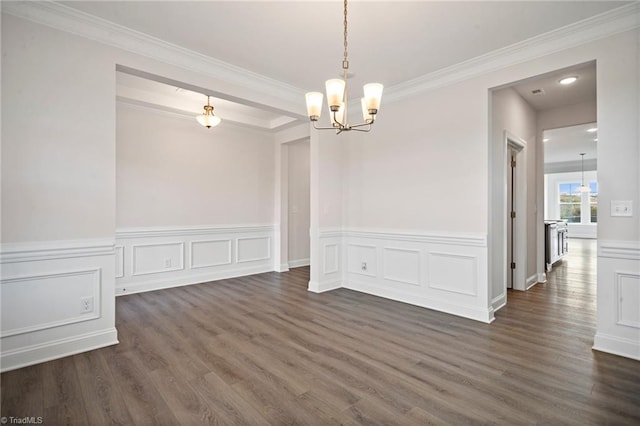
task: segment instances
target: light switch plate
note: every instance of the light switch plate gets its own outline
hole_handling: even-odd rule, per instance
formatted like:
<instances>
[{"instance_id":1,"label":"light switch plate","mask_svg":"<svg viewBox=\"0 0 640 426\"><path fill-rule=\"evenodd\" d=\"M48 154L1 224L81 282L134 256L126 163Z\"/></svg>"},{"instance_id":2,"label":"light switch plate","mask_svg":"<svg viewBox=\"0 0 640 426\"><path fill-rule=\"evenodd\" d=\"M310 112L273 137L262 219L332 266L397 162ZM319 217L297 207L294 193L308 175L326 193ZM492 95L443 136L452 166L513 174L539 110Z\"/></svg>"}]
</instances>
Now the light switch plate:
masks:
<instances>
[{"instance_id":1,"label":"light switch plate","mask_svg":"<svg viewBox=\"0 0 640 426\"><path fill-rule=\"evenodd\" d=\"M611 200L611 216L622 217L629 217L633 216L632 210L633 204L633 200Z\"/></svg>"}]
</instances>

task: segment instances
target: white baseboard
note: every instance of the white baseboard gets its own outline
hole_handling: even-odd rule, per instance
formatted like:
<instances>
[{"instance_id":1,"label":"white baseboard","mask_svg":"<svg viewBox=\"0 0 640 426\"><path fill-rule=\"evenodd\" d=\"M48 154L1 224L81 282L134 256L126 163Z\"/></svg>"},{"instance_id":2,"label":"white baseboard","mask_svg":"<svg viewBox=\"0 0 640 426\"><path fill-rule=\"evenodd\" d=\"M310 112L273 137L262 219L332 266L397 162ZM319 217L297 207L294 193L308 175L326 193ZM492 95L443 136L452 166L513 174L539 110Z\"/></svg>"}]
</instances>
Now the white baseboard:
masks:
<instances>
[{"instance_id":1,"label":"white baseboard","mask_svg":"<svg viewBox=\"0 0 640 426\"><path fill-rule=\"evenodd\" d=\"M333 281L329 281L320 283L312 281L309 281L308 287L308 291L316 293L321 293L337 289L343 287L341 280L337 280Z\"/></svg>"},{"instance_id":2,"label":"white baseboard","mask_svg":"<svg viewBox=\"0 0 640 426\"><path fill-rule=\"evenodd\" d=\"M547 282L547 278L545 273L543 272L539 272L541 273L537 273L537 282L543 284Z\"/></svg>"},{"instance_id":3,"label":"white baseboard","mask_svg":"<svg viewBox=\"0 0 640 426\"><path fill-rule=\"evenodd\" d=\"M608 335L600 333L596 333L594 340L594 344L592 348L595 350L638 360L640 360L640 341L621 338L620 337Z\"/></svg>"},{"instance_id":4,"label":"white baseboard","mask_svg":"<svg viewBox=\"0 0 640 426\"><path fill-rule=\"evenodd\" d=\"M290 267L289 263L283 263L279 265L277 265L276 273L277 272L285 272L289 271Z\"/></svg>"},{"instance_id":5,"label":"white baseboard","mask_svg":"<svg viewBox=\"0 0 640 426\"><path fill-rule=\"evenodd\" d=\"M491 307L484 309L474 306L467 306L460 304L454 304L447 301L430 298L416 296L415 294L408 294L385 287L380 287L361 282L350 281L343 283L343 287L352 290L398 301L405 303L472 319L486 323L491 323L494 319L494 309Z\"/></svg>"},{"instance_id":6,"label":"white baseboard","mask_svg":"<svg viewBox=\"0 0 640 426\"><path fill-rule=\"evenodd\" d=\"M291 260L288 262L288 264L290 268L295 268L299 267L308 266L310 265L310 259L308 258L305 259Z\"/></svg>"},{"instance_id":7,"label":"white baseboard","mask_svg":"<svg viewBox=\"0 0 640 426\"><path fill-rule=\"evenodd\" d=\"M117 330L113 328L108 329L52 341L30 346L22 347L12 351L3 352L2 357L0 371L3 372L20 368L92 350L113 345L119 343L117 337Z\"/></svg>"},{"instance_id":8,"label":"white baseboard","mask_svg":"<svg viewBox=\"0 0 640 426\"><path fill-rule=\"evenodd\" d=\"M248 267L237 269L196 274L182 275L178 277L166 278L159 278L133 283L116 285L116 296L159 290L169 288L203 283L225 279L234 278L273 271L273 268L269 266L260 266L256 267Z\"/></svg>"},{"instance_id":9,"label":"white baseboard","mask_svg":"<svg viewBox=\"0 0 640 426\"><path fill-rule=\"evenodd\" d=\"M534 274L526 279L526 290L528 290L530 289L538 283L537 277L538 279L538 274Z\"/></svg>"},{"instance_id":10,"label":"white baseboard","mask_svg":"<svg viewBox=\"0 0 640 426\"><path fill-rule=\"evenodd\" d=\"M503 294L492 300L492 307L494 312L496 312L505 306L506 306L506 296L507 295Z\"/></svg>"}]
</instances>

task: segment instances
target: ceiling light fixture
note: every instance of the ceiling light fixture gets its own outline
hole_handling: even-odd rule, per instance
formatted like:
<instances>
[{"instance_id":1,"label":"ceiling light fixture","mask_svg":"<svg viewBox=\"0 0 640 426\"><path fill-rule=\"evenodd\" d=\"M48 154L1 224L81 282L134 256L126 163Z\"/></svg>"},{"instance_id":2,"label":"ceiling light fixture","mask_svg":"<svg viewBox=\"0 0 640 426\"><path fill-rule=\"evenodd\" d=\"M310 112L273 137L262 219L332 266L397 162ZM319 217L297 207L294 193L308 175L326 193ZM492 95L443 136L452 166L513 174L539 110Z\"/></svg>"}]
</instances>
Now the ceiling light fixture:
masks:
<instances>
[{"instance_id":1,"label":"ceiling light fixture","mask_svg":"<svg viewBox=\"0 0 640 426\"><path fill-rule=\"evenodd\" d=\"M565 85L569 85L576 82L578 79L578 77L576 76L567 76L569 77L565 77L560 80L559 81L560 84Z\"/></svg>"},{"instance_id":2,"label":"ceiling light fixture","mask_svg":"<svg viewBox=\"0 0 640 426\"><path fill-rule=\"evenodd\" d=\"M585 186L584 179L584 157L586 153L581 153L579 154L581 157L581 162L582 180L581 185L578 189L578 192L590 192L589 187Z\"/></svg>"},{"instance_id":3,"label":"ceiling light fixture","mask_svg":"<svg viewBox=\"0 0 640 426\"><path fill-rule=\"evenodd\" d=\"M597 127L593 127L595 128L591 128L587 129L587 132L593 133L597 132L598 128L597 130Z\"/></svg>"},{"instance_id":4,"label":"ceiling light fixture","mask_svg":"<svg viewBox=\"0 0 640 426\"><path fill-rule=\"evenodd\" d=\"M214 115L214 107L210 105L210 96L207 96L207 105L204 106L204 113L196 116L197 121L203 126L207 128L215 127L222 121L220 117Z\"/></svg>"},{"instance_id":5,"label":"ceiling light fixture","mask_svg":"<svg viewBox=\"0 0 640 426\"><path fill-rule=\"evenodd\" d=\"M331 115L331 127L318 127L316 124L320 117L322 109L323 96L322 92L310 92L305 94L308 115L315 129L324 130L335 130L336 134L352 130L366 132L370 131L380 107L383 85L378 83L364 84L364 96L361 100L361 104L364 123L351 125L347 123L347 112L348 98L347 79L349 66L347 45L347 0L344 0L344 51L342 63L343 79L331 79L326 81L327 102Z\"/></svg>"}]
</instances>

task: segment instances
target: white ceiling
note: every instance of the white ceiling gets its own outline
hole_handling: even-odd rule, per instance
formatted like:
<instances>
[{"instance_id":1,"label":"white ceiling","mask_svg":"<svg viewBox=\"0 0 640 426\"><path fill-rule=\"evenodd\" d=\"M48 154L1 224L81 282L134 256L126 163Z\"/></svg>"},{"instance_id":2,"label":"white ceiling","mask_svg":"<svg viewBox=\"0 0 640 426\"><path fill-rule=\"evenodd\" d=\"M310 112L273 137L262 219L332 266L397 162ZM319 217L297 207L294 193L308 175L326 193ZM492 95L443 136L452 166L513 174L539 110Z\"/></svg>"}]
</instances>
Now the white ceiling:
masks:
<instances>
[{"instance_id":1,"label":"white ceiling","mask_svg":"<svg viewBox=\"0 0 640 426\"><path fill-rule=\"evenodd\" d=\"M343 17L341 1L68 1L59 3L117 24L298 88L303 91L323 91L324 80L341 75ZM612 1L366 1L352 0L349 4L349 30L350 88L372 81L381 82L388 88L588 18L629 3ZM185 82L176 82L125 70L118 73L118 97L122 101L156 107L186 115L199 115L206 100L205 90ZM570 71L580 74L579 84L561 88L556 82L567 70L518 83L515 89L537 110L595 99L595 64L587 64ZM241 105L227 100L211 98L217 113L223 120L274 131L295 123L295 118L254 106ZM542 88L545 94L536 96L530 93L533 88Z\"/></svg>"},{"instance_id":2,"label":"white ceiling","mask_svg":"<svg viewBox=\"0 0 640 426\"><path fill-rule=\"evenodd\" d=\"M597 123L590 123L580 125L548 130L544 132L543 137L548 140L544 145L544 160L545 164L552 163L577 162L581 161L580 153L584 152L586 154L584 158L585 162L594 160L597 156L597 143L595 140L597 137L597 132L588 132L587 129L597 128Z\"/></svg>"},{"instance_id":3,"label":"white ceiling","mask_svg":"<svg viewBox=\"0 0 640 426\"><path fill-rule=\"evenodd\" d=\"M323 90L323 81L340 73L342 54L342 1L254 1L106 1L68 1L66 5L180 46L292 85L304 90ZM618 7L629 2L599 1L467 1L381 1L369 2L352 0L349 4L349 55L354 87L372 81L383 83L388 87L487 53Z\"/></svg>"}]
</instances>

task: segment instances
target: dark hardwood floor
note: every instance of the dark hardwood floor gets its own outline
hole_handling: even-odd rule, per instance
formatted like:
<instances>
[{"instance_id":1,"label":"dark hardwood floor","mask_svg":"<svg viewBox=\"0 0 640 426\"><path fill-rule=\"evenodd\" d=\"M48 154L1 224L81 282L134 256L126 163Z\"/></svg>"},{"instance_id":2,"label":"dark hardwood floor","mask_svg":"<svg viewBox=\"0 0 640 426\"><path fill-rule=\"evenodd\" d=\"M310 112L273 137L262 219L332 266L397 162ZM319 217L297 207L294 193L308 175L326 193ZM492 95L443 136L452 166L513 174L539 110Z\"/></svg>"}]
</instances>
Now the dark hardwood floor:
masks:
<instances>
[{"instance_id":1,"label":"dark hardwood floor","mask_svg":"<svg viewBox=\"0 0 640 426\"><path fill-rule=\"evenodd\" d=\"M299 268L283 274L272 273L127 296L117 298L117 326L121 344L5 373L1 377L1 416L42 416L45 424L244 424L248 425L401 424L640 424L640 362L591 350L595 328L595 241L571 241L570 255L550 273L548 283L524 292L509 292L507 306L498 312L496 321L490 325L342 289L323 294L307 293L308 268Z\"/></svg>"}]
</instances>

